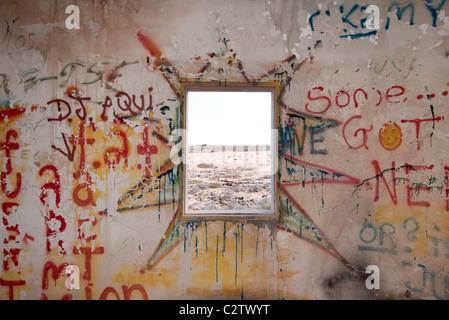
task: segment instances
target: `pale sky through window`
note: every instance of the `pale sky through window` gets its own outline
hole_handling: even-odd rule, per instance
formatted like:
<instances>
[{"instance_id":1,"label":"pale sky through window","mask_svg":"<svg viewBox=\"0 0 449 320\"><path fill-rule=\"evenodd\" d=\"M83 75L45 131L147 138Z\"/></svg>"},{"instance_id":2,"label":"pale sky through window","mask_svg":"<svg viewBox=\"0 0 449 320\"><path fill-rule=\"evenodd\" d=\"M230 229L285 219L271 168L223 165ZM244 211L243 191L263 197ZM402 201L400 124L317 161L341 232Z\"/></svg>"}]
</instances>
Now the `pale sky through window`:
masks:
<instances>
[{"instance_id":1,"label":"pale sky through window","mask_svg":"<svg viewBox=\"0 0 449 320\"><path fill-rule=\"evenodd\" d=\"M271 118L272 114L271 107L271 92L244 92L240 91L236 92L224 91L188 91L188 110L187 123L188 145L199 145L203 144L212 145L271 145Z\"/></svg>"}]
</instances>

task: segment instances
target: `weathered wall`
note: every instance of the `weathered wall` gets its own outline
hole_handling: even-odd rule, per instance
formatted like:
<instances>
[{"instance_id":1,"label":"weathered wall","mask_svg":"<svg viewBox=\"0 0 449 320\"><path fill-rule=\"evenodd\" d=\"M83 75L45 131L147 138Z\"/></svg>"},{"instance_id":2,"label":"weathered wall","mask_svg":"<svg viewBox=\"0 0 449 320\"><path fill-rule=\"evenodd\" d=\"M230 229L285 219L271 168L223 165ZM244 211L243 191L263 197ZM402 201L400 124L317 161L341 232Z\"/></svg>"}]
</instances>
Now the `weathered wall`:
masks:
<instances>
[{"instance_id":1,"label":"weathered wall","mask_svg":"<svg viewBox=\"0 0 449 320\"><path fill-rule=\"evenodd\" d=\"M0 5L0 122L2 222L0 228L2 255L0 294L1 299L173 299L219 298L318 299L449 298L449 199L448 121L449 83L448 49L449 22L447 1L332 1L319 3L295 0L248 1L111 1L15 1L3 0ZM170 150L174 147L182 113L182 81L205 81L272 82L278 86L279 136L279 219L274 221L184 220L180 214L182 171L170 161ZM80 290L65 289L65 264L78 265L82 273ZM366 29L363 10L370 3L380 8L380 29ZM370 290L365 287L365 269L369 264L380 267L380 290ZM80 7L80 29L67 29L65 8L73 3Z\"/></svg>"}]
</instances>

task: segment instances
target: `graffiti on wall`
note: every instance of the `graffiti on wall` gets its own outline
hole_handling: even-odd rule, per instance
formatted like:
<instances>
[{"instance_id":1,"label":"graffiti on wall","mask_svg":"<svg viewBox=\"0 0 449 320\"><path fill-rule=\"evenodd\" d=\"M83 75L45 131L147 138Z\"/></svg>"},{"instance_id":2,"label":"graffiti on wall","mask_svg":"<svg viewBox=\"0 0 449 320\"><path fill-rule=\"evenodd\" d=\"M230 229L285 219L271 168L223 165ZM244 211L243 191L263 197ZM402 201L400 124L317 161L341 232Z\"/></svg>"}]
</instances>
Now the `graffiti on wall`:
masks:
<instances>
[{"instance_id":1,"label":"graffiti on wall","mask_svg":"<svg viewBox=\"0 0 449 320\"><path fill-rule=\"evenodd\" d=\"M438 105L447 100L448 90L414 93L405 82L390 84L386 88L363 86L330 88L324 83L308 87L297 102L287 104L286 96L292 94L291 83L314 60L312 55L302 59L292 55L258 77L250 77L245 70L245 66L230 45L226 30L218 30L222 51L192 59L204 62L195 74L187 74L165 56L151 36L141 30L135 35L136 45L147 54L146 64L128 60L117 64L75 61L66 63L54 74L38 67L29 68L18 74L21 89L26 92L48 85L59 89L42 104L8 104L13 94L10 84L11 75L0 73L2 94L7 98L0 111L0 150L2 154L1 188L2 192L2 273L0 284L9 299L19 299L28 282L29 266L21 264L32 243L44 237L42 270L31 270L41 275L39 291L41 299L150 299L152 288L162 284L167 288L174 287L181 267L165 269L164 260L192 258L193 269L186 294L193 296L225 295L229 297L283 297L282 290L262 289L257 295L251 281L262 282L268 278L277 279L276 237L281 231L304 241L333 258L350 271L356 268L351 258L341 254L335 239L328 236L326 227L317 223L318 213L311 210L294 194L299 190L321 186L322 190L348 191L357 202L361 193L369 193L370 204L379 205L359 229L358 238L352 249L358 253L397 257L400 270L419 270L420 276L406 279L402 286L414 295L430 294L437 299L449 299L447 270L437 268L432 261L448 258L449 240L447 225L436 214L445 215L449 209L449 163L433 163L382 161L381 154L392 155L411 146L415 154L424 153L444 127L446 119ZM182 213L181 195L183 168L172 162L171 155L180 138L173 133L180 128L183 104L183 86L186 82L211 83L220 87L235 82L251 86L267 83L275 85L279 128L278 218L266 221L228 221L224 219L185 219ZM110 254L102 227L104 219L136 214L157 216L159 224L168 213L170 218L165 230L140 268L124 266L114 274L107 285L99 281L101 265ZM320 20L338 15L342 23L340 38L356 39L378 33L366 30L366 19L357 16L367 7L356 4L312 13L307 21L314 32ZM328 143L330 137L340 139L343 151L362 156L375 149L380 158L368 160L363 177L347 170L319 163L322 159L335 156L334 149ZM117 83L117 79L126 77L131 65L159 75L170 88L173 98L155 99L159 93L152 83L141 91L124 90ZM30 144L21 139L23 122L30 116L46 124L50 133L45 150L36 150L36 168L21 159L29 157ZM31 50L35 46L33 33L21 34L15 28L18 19L5 22L6 33L0 42L8 50ZM403 115L376 123L367 116L370 111L383 112L392 106L403 107L410 105L424 105L423 117ZM34 195L42 216L40 228L26 229L20 217L30 194ZM82 289L76 293L64 287L65 267L72 264L80 265ZM387 10L414 25L415 3L400 7L395 1ZM437 3L424 3L433 27L444 4L444 0ZM99 102L82 89L95 85L105 87L106 93ZM434 212L431 222L424 220L424 209ZM381 29L392 29L390 15ZM211 271L204 276L204 267Z\"/></svg>"},{"instance_id":2,"label":"graffiti on wall","mask_svg":"<svg viewBox=\"0 0 449 320\"><path fill-rule=\"evenodd\" d=\"M394 15L398 20L406 22L412 26L415 24L415 12L422 7L426 8L425 12L427 13L428 22L434 27L437 27L438 14L442 9L447 0L439 1L424 1L421 6L411 1L407 3L403 4L396 1L391 1L382 16L386 16L382 26L379 26L379 29L371 30L367 25L372 16L367 11L369 5L362 5L357 3L350 5L338 4L331 8L324 10L324 8L311 13L308 19L308 23L312 31L316 31L316 25L319 20L324 20L332 18L336 16L341 19L339 26L336 28L341 30L340 38L345 38L356 39L376 35L380 29L387 31L391 29L391 19Z\"/></svg>"}]
</instances>

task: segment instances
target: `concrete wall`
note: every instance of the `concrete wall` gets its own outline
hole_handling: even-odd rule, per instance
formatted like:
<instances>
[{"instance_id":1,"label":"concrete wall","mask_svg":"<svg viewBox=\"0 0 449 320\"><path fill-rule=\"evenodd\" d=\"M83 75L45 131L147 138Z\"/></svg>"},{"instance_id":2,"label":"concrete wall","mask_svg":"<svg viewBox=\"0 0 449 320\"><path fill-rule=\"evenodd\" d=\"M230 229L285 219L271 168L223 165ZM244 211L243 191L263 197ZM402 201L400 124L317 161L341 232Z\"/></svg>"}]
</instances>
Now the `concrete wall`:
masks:
<instances>
[{"instance_id":1,"label":"concrete wall","mask_svg":"<svg viewBox=\"0 0 449 320\"><path fill-rule=\"evenodd\" d=\"M54 1L3 0L0 5L0 115L2 224L0 229L2 256L0 291L1 299L172 299L232 298L255 299L449 299L449 224L448 97L449 4L444 1L301 1L297 0L235 1L146 1L142 0ZM278 219L269 221L210 219L185 220L182 216L182 169L170 162L170 151L177 141L169 138L181 126L183 82L200 80L207 82L271 83L277 86L279 153ZM379 29L367 29L364 9L369 3L380 7ZM80 267L80 289L66 289L66 264ZM377 265L380 271L380 289L366 289L366 266ZM80 9L80 29L68 29L66 7L75 3Z\"/></svg>"}]
</instances>

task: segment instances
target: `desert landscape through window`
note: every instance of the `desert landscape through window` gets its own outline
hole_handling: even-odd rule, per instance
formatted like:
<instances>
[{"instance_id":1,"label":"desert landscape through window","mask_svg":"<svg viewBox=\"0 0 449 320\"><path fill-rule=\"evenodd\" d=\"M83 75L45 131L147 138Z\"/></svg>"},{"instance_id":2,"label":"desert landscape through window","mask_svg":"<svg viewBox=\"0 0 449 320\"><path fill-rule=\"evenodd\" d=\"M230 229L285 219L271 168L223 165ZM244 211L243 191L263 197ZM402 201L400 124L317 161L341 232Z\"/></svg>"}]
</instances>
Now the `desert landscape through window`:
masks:
<instances>
[{"instance_id":1,"label":"desert landscape through window","mask_svg":"<svg viewBox=\"0 0 449 320\"><path fill-rule=\"evenodd\" d=\"M188 155L188 198L187 211L208 210L272 210L272 197L271 150L269 145L233 146L191 146Z\"/></svg>"}]
</instances>

